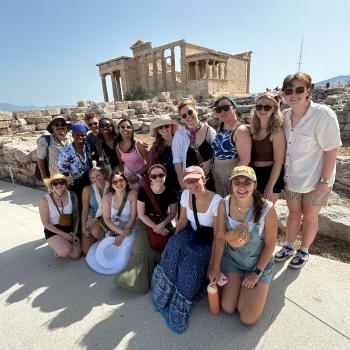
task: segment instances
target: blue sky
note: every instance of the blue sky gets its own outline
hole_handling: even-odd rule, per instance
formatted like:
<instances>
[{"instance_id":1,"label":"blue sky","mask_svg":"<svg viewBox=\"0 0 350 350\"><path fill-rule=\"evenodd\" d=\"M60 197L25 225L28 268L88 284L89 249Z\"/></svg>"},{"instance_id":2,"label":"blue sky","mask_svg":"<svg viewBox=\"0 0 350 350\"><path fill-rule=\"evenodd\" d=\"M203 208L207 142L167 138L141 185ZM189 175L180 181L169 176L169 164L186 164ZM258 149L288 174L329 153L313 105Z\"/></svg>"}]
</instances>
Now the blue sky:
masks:
<instances>
[{"instance_id":1,"label":"blue sky","mask_svg":"<svg viewBox=\"0 0 350 350\"><path fill-rule=\"evenodd\" d=\"M91 99L97 101L103 101L101 84L96 63L123 55L132 56L129 47L138 40L151 41L154 47L181 39L191 43L230 53L253 51L251 71L251 92L258 92L268 87L280 86L285 75L297 71L301 38L305 37L301 70L309 73L315 82L343 74L350 74L350 27L349 22L350 0L336 0L324 2L317 0L272 1L255 0L238 1L230 0L213 1L125 0L121 1L115 0L0 0L0 101L20 105L42 105L75 104L78 100Z\"/></svg>"}]
</instances>

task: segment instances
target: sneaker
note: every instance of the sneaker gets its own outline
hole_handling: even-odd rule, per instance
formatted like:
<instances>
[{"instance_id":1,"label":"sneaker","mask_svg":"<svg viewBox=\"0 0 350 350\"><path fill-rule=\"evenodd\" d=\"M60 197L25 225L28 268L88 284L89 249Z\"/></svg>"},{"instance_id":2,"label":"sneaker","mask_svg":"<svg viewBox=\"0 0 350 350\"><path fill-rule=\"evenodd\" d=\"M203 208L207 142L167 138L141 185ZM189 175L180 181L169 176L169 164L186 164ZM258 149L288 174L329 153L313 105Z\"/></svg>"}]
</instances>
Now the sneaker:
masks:
<instances>
[{"instance_id":1,"label":"sneaker","mask_svg":"<svg viewBox=\"0 0 350 350\"><path fill-rule=\"evenodd\" d=\"M275 254L274 259L275 262L281 262L286 260L286 259L294 254L294 249L289 247L286 245L285 245Z\"/></svg>"},{"instance_id":2,"label":"sneaker","mask_svg":"<svg viewBox=\"0 0 350 350\"><path fill-rule=\"evenodd\" d=\"M293 258L290 262L288 266L289 267L295 269L299 269L303 267L305 265L309 258L309 254L304 252L298 249Z\"/></svg>"}]
</instances>

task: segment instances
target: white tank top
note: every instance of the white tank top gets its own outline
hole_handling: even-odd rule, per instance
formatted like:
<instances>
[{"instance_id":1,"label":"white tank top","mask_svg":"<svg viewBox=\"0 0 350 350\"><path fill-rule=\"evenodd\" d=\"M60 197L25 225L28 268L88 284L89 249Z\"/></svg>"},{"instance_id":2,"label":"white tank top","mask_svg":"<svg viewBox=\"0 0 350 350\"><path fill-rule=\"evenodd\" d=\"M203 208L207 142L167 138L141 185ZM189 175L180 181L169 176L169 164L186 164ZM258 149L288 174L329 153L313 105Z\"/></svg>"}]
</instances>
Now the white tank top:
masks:
<instances>
[{"instance_id":1,"label":"white tank top","mask_svg":"<svg viewBox=\"0 0 350 350\"><path fill-rule=\"evenodd\" d=\"M115 208L115 199L114 195L112 196L111 209L110 216L112 221L115 225L119 227L123 227L128 221L131 215L132 208L130 203L129 200L127 200L120 216L120 218L117 218L117 213L118 215L119 208Z\"/></svg>"},{"instance_id":2,"label":"white tank top","mask_svg":"<svg viewBox=\"0 0 350 350\"><path fill-rule=\"evenodd\" d=\"M58 225L60 215L58 211L49 194L46 194L45 196L47 200L48 204L49 212L49 220L50 224L54 225ZM63 207L63 213L66 214L72 214L73 212L73 208L71 200L71 196L69 191L67 191L69 200L68 205ZM61 203L57 203L58 207L62 213L62 208L58 205Z\"/></svg>"}]
</instances>

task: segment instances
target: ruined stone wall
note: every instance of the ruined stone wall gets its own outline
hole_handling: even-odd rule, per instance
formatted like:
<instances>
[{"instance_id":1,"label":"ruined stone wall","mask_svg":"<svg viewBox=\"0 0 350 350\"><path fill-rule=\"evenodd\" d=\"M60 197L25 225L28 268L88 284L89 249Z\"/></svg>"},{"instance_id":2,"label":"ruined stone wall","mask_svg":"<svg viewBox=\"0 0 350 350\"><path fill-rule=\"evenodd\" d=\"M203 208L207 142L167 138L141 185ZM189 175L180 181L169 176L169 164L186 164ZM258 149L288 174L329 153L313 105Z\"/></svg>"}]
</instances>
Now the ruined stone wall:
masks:
<instances>
[{"instance_id":1,"label":"ruined stone wall","mask_svg":"<svg viewBox=\"0 0 350 350\"><path fill-rule=\"evenodd\" d=\"M230 58L228 59L227 68L227 74L230 85L228 91L235 91L238 93L242 93L242 94L246 93L247 80L246 73L246 68L247 62L236 58Z\"/></svg>"}]
</instances>

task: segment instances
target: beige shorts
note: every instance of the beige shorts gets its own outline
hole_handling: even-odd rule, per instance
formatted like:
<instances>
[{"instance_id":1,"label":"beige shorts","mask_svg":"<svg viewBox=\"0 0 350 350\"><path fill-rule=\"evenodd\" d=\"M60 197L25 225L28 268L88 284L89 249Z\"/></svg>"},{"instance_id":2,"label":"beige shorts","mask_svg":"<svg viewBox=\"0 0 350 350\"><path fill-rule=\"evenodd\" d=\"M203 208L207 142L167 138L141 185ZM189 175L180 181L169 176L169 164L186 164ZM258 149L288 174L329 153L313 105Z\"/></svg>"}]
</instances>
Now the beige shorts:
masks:
<instances>
[{"instance_id":1,"label":"beige shorts","mask_svg":"<svg viewBox=\"0 0 350 350\"><path fill-rule=\"evenodd\" d=\"M331 192L331 187L329 191L329 192L324 193L320 193L315 190L305 193L300 193L291 191L287 189L286 189L284 193L284 197L286 201L294 200L297 201L301 201L305 204L312 206L320 206L318 207L326 206Z\"/></svg>"}]
</instances>

